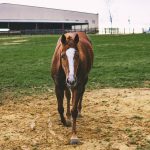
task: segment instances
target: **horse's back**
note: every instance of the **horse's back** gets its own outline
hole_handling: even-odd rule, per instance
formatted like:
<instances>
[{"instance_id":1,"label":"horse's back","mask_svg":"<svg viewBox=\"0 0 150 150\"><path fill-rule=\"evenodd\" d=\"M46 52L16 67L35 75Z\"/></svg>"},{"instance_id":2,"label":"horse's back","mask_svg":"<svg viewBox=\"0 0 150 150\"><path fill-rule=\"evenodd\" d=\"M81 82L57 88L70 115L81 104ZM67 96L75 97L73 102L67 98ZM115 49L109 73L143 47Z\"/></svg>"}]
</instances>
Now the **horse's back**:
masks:
<instances>
[{"instance_id":1,"label":"horse's back","mask_svg":"<svg viewBox=\"0 0 150 150\"><path fill-rule=\"evenodd\" d=\"M85 32L69 32L65 34L66 38L71 37L74 39L75 35L78 34L80 41L84 39L85 40L89 42L90 44L91 42L89 38Z\"/></svg>"},{"instance_id":2,"label":"horse's back","mask_svg":"<svg viewBox=\"0 0 150 150\"><path fill-rule=\"evenodd\" d=\"M83 60L86 64L83 65L87 66L87 71L89 72L93 64L93 58L94 56L93 51L92 44L89 38L86 34L87 33L81 32L77 32L77 33L79 36L80 42L79 40L78 48L79 46L79 51L82 51L82 55L84 55L84 59L83 57L84 60Z\"/></svg>"},{"instance_id":3,"label":"horse's back","mask_svg":"<svg viewBox=\"0 0 150 150\"><path fill-rule=\"evenodd\" d=\"M84 39L90 42L91 43L89 38L85 32L77 32L78 36L79 34L80 39Z\"/></svg>"}]
</instances>

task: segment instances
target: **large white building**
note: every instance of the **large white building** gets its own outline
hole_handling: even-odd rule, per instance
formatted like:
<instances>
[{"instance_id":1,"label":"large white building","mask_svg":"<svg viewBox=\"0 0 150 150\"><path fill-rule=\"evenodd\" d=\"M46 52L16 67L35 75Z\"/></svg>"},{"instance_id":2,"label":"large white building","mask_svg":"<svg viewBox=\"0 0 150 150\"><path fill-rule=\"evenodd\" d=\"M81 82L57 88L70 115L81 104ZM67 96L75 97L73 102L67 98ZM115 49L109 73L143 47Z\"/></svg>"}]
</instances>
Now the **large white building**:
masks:
<instances>
[{"instance_id":1,"label":"large white building","mask_svg":"<svg viewBox=\"0 0 150 150\"><path fill-rule=\"evenodd\" d=\"M64 10L49 8L39 7L33 6L29 6L17 4L2 3L1 5L0 3L0 28L8 28L11 30L31 30L50 29L68 30L75 29L81 29L81 30L85 29L89 29L93 28L98 29L98 14L89 13L73 11Z\"/></svg>"}]
</instances>

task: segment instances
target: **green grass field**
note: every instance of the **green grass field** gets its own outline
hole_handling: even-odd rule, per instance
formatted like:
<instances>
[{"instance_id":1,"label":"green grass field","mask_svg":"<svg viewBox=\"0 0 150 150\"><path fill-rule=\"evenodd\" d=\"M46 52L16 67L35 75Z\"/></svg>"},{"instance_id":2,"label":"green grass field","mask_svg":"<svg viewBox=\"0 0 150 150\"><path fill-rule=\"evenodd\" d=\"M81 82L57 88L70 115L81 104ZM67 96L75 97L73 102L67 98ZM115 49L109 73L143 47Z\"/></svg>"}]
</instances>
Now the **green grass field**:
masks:
<instances>
[{"instance_id":1,"label":"green grass field","mask_svg":"<svg viewBox=\"0 0 150 150\"><path fill-rule=\"evenodd\" d=\"M88 88L96 88L115 87L119 88L124 87L150 87L150 35L119 35L115 36L105 35L90 35L93 45L95 58L94 61L94 65L89 77ZM51 60L55 47L57 40L59 36L38 36L4 37L0 37L0 89L3 90L5 89L16 90L45 89L53 86L52 80L50 76L50 70Z\"/></svg>"}]
</instances>

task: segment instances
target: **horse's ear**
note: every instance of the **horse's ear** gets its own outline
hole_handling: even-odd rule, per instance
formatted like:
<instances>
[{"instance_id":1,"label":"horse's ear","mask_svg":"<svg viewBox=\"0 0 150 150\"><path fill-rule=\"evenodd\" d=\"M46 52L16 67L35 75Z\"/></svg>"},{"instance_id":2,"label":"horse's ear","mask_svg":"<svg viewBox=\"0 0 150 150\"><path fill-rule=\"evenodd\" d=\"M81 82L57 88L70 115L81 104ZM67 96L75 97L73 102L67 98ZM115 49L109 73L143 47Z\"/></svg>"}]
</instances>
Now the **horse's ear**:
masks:
<instances>
[{"instance_id":1,"label":"horse's ear","mask_svg":"<svg viewBox=\"0 0 150 150\"><path fill-rule=\"evenodd\" d=\"M61 38L61 42L62 44L66 44L66 36L63 34Z\"/></svg>"},{"instance_id":2,"label":"horse's ear","mask_svg":"<svg viewBox=\"0 0 150 150\"><path fill-rule=\"evenodd\" d=\"M77 45L79 41L79 37L77 33L74 39L74 40Z\"/></svg>"}]
</instances>

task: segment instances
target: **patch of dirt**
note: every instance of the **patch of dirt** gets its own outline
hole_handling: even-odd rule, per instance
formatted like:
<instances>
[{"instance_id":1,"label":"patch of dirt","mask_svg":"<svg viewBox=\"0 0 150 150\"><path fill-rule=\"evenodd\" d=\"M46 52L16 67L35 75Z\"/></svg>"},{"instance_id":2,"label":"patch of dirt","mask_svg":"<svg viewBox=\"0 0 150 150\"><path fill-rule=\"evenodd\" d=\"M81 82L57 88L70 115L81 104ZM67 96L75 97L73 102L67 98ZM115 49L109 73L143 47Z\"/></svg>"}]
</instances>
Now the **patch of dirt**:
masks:
<instances>
[{"instance_id":1,"label":"patch of dirt","mask_svg":"<svg viewBox=\"0 0 150 150\"><path fill-rule=\"evenodd\" d=\"M66 150L150 150L150 89L101 89L99 90L86 91L84 96L83 103L83 109L82 113L83 117L77 120L77 126L78 136L81 141L79 145L70 145L69 140L71 136L71 128L67 127L63 127L60 123L59 116L57 112L57 108L55 95L53 93L49 93L40 95L34 95L21 97L19 100L7 100L11 97L6 95L4 102L0 107L0 150L50 150L48 149L57 150L57 149L61 150L65 149Z\"/></svg>"},{"instance_id":2,"label":"patch of dirt","mask_svg":"<svg viewBox=\"0 0 150 150\"><path fill-rule=\"evenodd\" d=\"M1 44L3 45L7 45L5 46L10 45L15 45L20 44L29 40L24 39L21 39L19 40L14 40L9 42L5 42Z\"/></svg>"}]
</instances>

